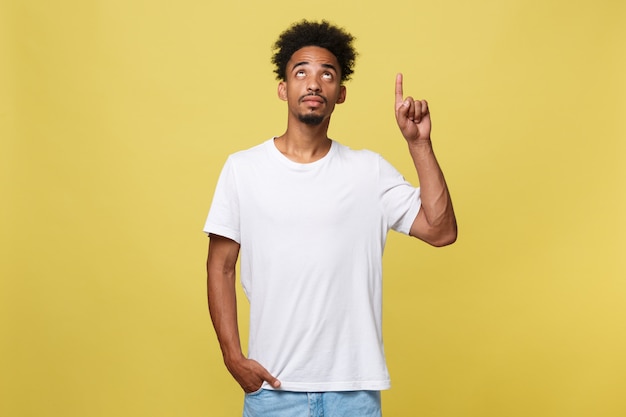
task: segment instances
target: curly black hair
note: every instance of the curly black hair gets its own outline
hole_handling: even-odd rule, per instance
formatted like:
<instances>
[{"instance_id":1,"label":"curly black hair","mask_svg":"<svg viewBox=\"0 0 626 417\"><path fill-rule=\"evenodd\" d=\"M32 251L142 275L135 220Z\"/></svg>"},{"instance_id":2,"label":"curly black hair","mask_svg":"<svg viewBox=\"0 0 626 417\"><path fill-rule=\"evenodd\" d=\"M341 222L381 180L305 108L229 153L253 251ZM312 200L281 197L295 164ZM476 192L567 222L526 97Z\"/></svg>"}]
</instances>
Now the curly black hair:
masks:
<instances>
[{"instance_id":1,"label":"curly black hair","mask_svg":"<svg viewBox=\"0 0 626 417\"><path fill-rule=\"evenodd\" d=\"M278 81L282 81L286 80L286 70L287 64L293 54L300 49L307 46L316 46L324 48L328 50L337 58L341 71L341 82L348 81L353 73L353 68L357 54L352 44L354 37L343 29L331 24L323 19L321 22L314 22L304 20L295 23L283 32L273 46L274 54L272 57L272 62L275 66L274 72Z\"/></svg>"}]
</instances>

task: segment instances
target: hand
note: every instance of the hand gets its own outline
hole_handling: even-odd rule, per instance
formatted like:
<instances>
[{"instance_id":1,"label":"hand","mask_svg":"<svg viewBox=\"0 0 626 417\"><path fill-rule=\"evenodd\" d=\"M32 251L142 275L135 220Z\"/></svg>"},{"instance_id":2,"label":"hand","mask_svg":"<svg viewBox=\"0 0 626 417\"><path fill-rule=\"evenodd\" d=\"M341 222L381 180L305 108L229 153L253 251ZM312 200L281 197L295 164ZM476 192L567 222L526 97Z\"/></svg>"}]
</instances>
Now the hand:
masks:
<instances>
[{"instance_id":1,"label":"hand","mask_svg":"<svg viewBox=\"0 0 626 417\"><path fill-rule=\"evenodd\" d=\"M430 140L431 122L427 100L415 100L411 97L403 98L403 77L400 73L396 75L395 94L395 114L398 125L404 137L410 145L422 140Z\"/></svg>"},{"instance_id":2,"label":"hand","mask_svg":"<svg viewBox=\"0 0 626 417\"><path fill-rule=\"evenodd\" d=\"M264 382L268 382L272 387L276 388L280 387L280 382L267 371L264 367L254 360L243 357L239 359L226 364L227 368L246 393L254 392L260 389Z\"/></svg>"}]
</instances>

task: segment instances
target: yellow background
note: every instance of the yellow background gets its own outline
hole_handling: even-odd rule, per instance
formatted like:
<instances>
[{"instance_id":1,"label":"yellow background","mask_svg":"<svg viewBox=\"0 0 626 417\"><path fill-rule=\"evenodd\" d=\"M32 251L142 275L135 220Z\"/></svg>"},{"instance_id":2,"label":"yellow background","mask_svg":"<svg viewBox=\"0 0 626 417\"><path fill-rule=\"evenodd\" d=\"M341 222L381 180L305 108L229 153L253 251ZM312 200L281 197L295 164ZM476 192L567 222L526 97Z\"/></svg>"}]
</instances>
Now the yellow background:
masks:
<instances>
[{"instance_id":1,"label":"yellow background","mask_svg":"<svg viewBox=\"0 0 626 417\"><path fill-rule=\"evenodd\" d=\"M460 227L458 243L438 250L394 233L385 253L385 340L393 387L382 396L385 416L472 417L620 417L626 415L626 224L625 218L626 9L624 1L488 1L304 2L117 0L82 1L2 0L0 7L1 266L0 297L0 415L10 417L239 416L243 395L224 367L206 309L204 265L207 239L201 232L219 171L228 154L284 132L286 105L277 99L270 58L272 42L287 25L302 18L328 18L355 34L360 55L346 103L336 108L330 135L348 145L380 152L413 182L417 179L393 116L394 74L405 73L405 92L429 99L434 124L433 140L452 192ZM246 306L240 306L244 334Z\"/></svg>"}]
</instances>

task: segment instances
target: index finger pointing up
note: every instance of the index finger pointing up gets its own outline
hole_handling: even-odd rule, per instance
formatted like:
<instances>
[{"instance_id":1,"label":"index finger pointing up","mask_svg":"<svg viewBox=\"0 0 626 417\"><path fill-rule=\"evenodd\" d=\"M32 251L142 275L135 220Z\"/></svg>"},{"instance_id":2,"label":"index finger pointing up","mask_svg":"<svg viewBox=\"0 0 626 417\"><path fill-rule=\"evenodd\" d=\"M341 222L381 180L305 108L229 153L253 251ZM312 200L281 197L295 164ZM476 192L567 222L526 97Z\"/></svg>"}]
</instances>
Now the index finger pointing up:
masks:
<instances>
[{"instance_id":1,"label":"index finger pointing up","mask_svg":"<svg viewBox=\"0 0 626 417\"><path fill-rule=\"evenodd\" d=\"M395 88L395 100L396 106L400 105L403 101L403 77L402 73L398 73L396 77Z\"/></svg>"}]
</instances>

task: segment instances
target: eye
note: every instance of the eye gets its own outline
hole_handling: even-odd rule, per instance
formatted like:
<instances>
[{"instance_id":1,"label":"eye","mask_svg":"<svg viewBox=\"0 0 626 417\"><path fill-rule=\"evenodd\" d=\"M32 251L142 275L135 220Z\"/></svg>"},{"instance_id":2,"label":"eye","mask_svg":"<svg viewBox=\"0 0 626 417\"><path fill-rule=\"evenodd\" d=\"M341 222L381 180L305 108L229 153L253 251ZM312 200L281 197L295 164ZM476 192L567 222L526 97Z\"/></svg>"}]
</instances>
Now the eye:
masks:
<instances>
[{"instance_id":1,"label":"eye","mask_svg":"<svg viewBox=\"0 0 626 417\"><path fill-rule=\"evenodd\" d=\"M301 78L305 76L305 74L304 70L298 70L295 75L297 77Z\"/></svg>"},{"instance_id":2,"label":"eye","mask_svg":"<svg viewBox=\"0 0 626 417\"><path fill-rule=\"evenodd\" d=\"M333 74L329 72L325 72L322 76L324 79L328 80L332 80L333 78Z\"/></svg>"}]
</instances>

